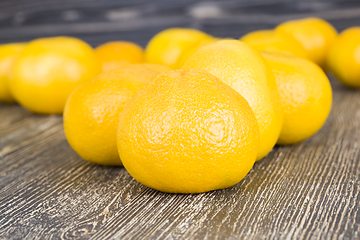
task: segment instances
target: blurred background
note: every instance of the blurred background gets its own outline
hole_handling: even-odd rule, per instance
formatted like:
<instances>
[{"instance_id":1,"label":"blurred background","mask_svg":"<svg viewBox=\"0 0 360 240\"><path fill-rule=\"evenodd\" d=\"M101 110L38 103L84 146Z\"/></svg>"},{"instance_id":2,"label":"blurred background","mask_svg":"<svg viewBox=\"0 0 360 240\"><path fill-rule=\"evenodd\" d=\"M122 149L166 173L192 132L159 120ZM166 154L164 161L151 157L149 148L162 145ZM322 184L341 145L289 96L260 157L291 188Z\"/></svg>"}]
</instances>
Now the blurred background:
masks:
<instances>
[{"instance_id":1,"label":"blurred background","mask_svg":"<svg viewBox=\"0 0 360 240\"><path fill-rule=\"evenodd\" d=\"M123 40L136 42L144 47L153 35L164 29L171 27L187 27L199 29L216 37L223 37L238 38L250 31L261 29L269 29L286 20L315 16L328 20L339 32L349 26L360 25L360 0L333 0L311 1L302 0L298 1L290 0L230 0L214 1L192 0L134 0L128 1L118 0L3 0L0 3L0 43L27 41L40 37L56 36L61 35L73 36L83 39L94 47L111 40Z\"/></svg>"}]
</instances>

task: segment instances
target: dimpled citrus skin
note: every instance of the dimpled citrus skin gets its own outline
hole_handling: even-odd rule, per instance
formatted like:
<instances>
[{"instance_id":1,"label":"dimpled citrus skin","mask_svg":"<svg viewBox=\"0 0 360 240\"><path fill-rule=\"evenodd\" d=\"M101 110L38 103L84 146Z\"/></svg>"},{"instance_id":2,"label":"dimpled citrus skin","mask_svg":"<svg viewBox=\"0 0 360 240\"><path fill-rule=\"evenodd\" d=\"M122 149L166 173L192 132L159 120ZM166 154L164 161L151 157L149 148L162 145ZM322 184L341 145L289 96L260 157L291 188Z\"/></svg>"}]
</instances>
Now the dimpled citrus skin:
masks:
<instances>
[{"instance_id":1,"label":"dimpled citrus skin","mask_svg":"<svg viewBox=\"0 0 360 240\"><path fill-rule=\"evenodd\" d=\"M259 160L269 153L275 144L280 133L283 118L279 95L277 91L276 84L272 74L265 61L259 53L241 41L235 40L222 40L205 46L199 49L188 58L183 67L185 69L196 68L205 70L214 75L240 93L248 102L254 112L259 126L260 132L259 148L257 160Z\"/></svg>"},{"instance_id":2,"label":"dimpled citrus skin","mask_svg":"<svg viewBox=\"0 0 360 240\"><path fill-rule=\"evenodd\" d=\"M48 114L62 114L66 100L75 87L84 82L97 75L101 72L100 66L95 56L93 49L86 43L78 39L70 37L53 37L51 38L43 38L34 40L27 44L23 50L16 59L12 67L11 72L12 76L9 82L11 92L15 98L22 106L35 113Z\"/></svg>"},{"instance_id":3,"label":"dimpled citrus skin","mask_svg":"<svg viewBox=\"0 0 360 240\"><path fill-rule=\"evenodd\" d=\"M119 113L123 110L125 105L137 91L152 79L158 73L139 66L133 66L126 69L122 69L110 71L101 74L89 81L77 87L70 96L66 104L64 112L64 128L67 139L71 147L84 159L97 164L106 165L115 165L122 166L118 153L116 143L116 134L117 130Z\"/></svg>"},{"instance_id":4,"label":"dimpled citrus skin","mask_svg":"<svg viewBox=\"0 0 360 240\"><path fill-rule=\"evenodd\" d=\"M8 84L10 73L11 67L16 57L19 53L21 51L22 51L26 44L24 43L9 43L11 44L6 44L0 45L0 100L1 102L10 103L14 103L16 102L10 91Z\"/></svg>"},{"instance_id":5,"label":"dimpled citrus skin","mask_svg":"<svg viewBox=\"0 0 360 240\"><path fill-rule=\"evenodd\" d=\"M330 83L327 77L321 68L312 62L298 57L274 53L270 53L262 52L262 54L268 62L274 74L279 91L284 112L284 120L278 143L283 145L294 144L304 140L310 137L314 134L322 127L326 120L331 109L332 99L332 92Z\"/></svg>"},{"instance_id":6,"label":"dimpled citrus skin","mask_svg":"<svg viewBox=\"0 0 360 240\"><path fill-rule=\"evenodd\" d=\"M317 18L311 17L313 18L307 18L295 20L288 21L281 24L276 27L275 31L279 33L287 36L292 37L298 41L305 49L308 53L308 58L316 63L323 68L326 67L326 56L329 48L335 39L337 35L335 28L330 24L324 20Z\"/></svg>"},{"instance_id":7,"label":"dimpled citrus skin","mask_svg":"<svg viewBox=\"0 0 360 240\"><path fill-rule=\"evenodd\" d=\"M131 63L141 63L145 61L144 53L143 49L138 45L132 42L122 41L111 41L113 42L108 42L96 47L95 52L96 56L100 62L102 66L103 71L107 71L115 69L117 66L121 66L122 64Z\"/></svg>"},{"instance_id":8,"label":"dimpled citrus skin","mask_svg":"<svg viewBox=\"0 0 360 240\"><path fill-rule=\"evenodd\" d=\"M149 187L160 191L172 193L199 193L229 187L239 182L250 170L255 162L258 146L258 126L253 113L247 102L242 96L210 74L202 70L195 69L191 70L176 70L158 75L135 95L120 116L117 139L119 154L126 169L139 182Z\"/></svg>"},{"instance_id":9,"label":"dimpled citrus skin","mask_svg":"<svg viewBox=\"0 0 360 240\"><path fill-rule=\"evenodd\" d=\"M302 46L302 45L292 38L287 37L279 34L273 30L257 30L259 31L254 31L247 34L239 39L244 42L253 48L259 51L267 51L278 52L286 54L291 54L303 58L307 58L307 54L306 50Z\"/></svg>"},{"instance_id":10,"label":"dimpled citrus skin","mask_svg":"<svg viewBox=\"0 0 360 240\"><path fill-rule=\"evenodd\" d=\"M360 27L352 27L343 31L335 41L329 50L327 61L329 69L343 84L349 87L356 88L360 88Z\"/></svg>"},{"instance_id":11,"label":"dimpled citrus skin","mask_svg":"<svg viewBox=\"0 0 360 240\"><path fill-rule=\"evenodd\" d=\"M172 68L176 68L179 64L178 63L180 57L183 52L190 48L199 44L202 40L212 39L212 36L200 31L195 29L179 28L171 28L160 32L153 37L149 42L146 48L145 53L146 61L150 63L154 63L166 65Z\"/></svg>"}]
</instances>

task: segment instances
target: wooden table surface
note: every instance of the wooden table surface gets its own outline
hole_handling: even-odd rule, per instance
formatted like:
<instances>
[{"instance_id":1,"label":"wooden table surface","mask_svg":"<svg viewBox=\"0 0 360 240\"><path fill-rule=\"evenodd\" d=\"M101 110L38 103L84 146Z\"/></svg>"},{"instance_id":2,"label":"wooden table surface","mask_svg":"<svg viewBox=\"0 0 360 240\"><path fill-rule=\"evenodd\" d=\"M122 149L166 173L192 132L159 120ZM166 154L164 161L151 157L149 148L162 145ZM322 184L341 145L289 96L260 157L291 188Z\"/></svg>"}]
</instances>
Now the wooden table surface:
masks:
<instances>
[{"instance_id":1,"label":"wooden table surface","mask_svg":"<svg viewBox=\"0 0 360 240\"><path fill-rule=\"evenodd\" d=\"M330 76L334 96L332 111L324 127L314 136L300 144L277 147L264 159L256 163L250 173L239 184L227 189L200 194L184 195L162 193L148 188L135 181L124 168L98 166L82 160L69 146L64 135L62 116L35 115L17 105L0 104L0 239L209 239L360 239L360 90L352 90L344 87ZM318 16L327 19L340 31L348 27L360 24L360 1L267 1L263 0L206 2L200 1L145 1L135 0L131 2L111 0L101 1L68 0L58 1L44 1L13 0L0 2L0 42L25 41L44 36L69 35L82 38L94 46L110 40L129 40L144 45L154 34L163 29L175 26L198 28L218 37L239 37L248 31L273 27L284 20L310 16Z\"/></svg>"}]
</instances>

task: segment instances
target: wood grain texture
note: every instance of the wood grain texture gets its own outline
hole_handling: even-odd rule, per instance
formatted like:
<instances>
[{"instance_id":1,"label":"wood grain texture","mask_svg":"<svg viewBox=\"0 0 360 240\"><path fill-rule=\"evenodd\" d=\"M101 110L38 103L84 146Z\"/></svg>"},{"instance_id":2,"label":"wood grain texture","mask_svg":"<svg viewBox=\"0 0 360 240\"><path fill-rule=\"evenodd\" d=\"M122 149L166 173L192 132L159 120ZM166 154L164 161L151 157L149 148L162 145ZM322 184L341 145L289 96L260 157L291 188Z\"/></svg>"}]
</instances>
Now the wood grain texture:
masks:
<instances>
[{"instance_id":1,"label":"wood grain texture","mask_svg":"<svg viewBox=\"0 0 360 240\"><path fill-rule=\"evenodd\" d=\"M281 238L300 239L316 238L329 239L354 239L359 237L360 225L359 201L360 197L359 125L360 111L360 96L358 91L350 90L333 81L334 95L334 105L330 116L325 126L313 137L297 145L285 147L277 147L263 160L255 164L254 168L242 182L228 189L201 194L187 195L165 194L150 189L138 183L129 176L125 169L96 166L82 160L71 149L65 139L60 116L43 116L33 115L18 106L1 105L0 118L6 120L1 129L0 212L0 238L5 239L88 239L106 239L110 238L129 239L204 239L235 239L242 238L277 239Z\"/></svg>"},{"instance_id":2,"label":"wood grain texture","mask_svg":"<svg viewBox=\"0 0 360 240\"><path fill-rule=\"evenodd\" d=\"M313 137L299 144L283 147L277 147L265 158L256 164L243 181L228 189L200 194L185 195L161 193L146 187L137 182L122 168L96 166L81 159L69 146L64 135L61 116L45 116L32 114L19 106L0 104L0 239L360 239L360 92L343 87L331 76L334 97L332 111L324 127ZM192 13L193 19L187 17L191 9L209 6L202 2L177 1L173 5L165 1L144 2L139 0L132 5L123 2L110 0L100 4L96 1L86 1L87 10L93 14L95 8L100 8L94 29L84 30L78 34L93 45L116 38L146 43L153 33L169 26L195 26L214 35L236 37L241 33L265 27L272 27L279 21L293 16L326 15L339 30L354 25L360 25L358 11L360 4L355 1L320 1L306 5L292 1L220 1L215 3L224 11L218 17L203 18L197 13ZM59 30L75 34L85 26L92 26L85 15L73 23L53 19L42 32L43 15L49 7L44 1L14 0L13 4L7 1L0 1L0 41L17 41L49 34L46 29L56 28L52 34ZM101 20L105 13L118 7L140 11L147 13L137 18L138 27L132 26L125 28L126 22L117 26L117 20L106 22ZM84 12L84 0L53 1L52 11L78 9ZM28 9L22 24L9 22L24 9ZM98 30L107 25L107 34ZM73 25L73 30L66 28L67 24ZM143 24L148 19L158 19ZM15 5L19 2L26 6ZM170 9L172 14L165 15ZM152 10L146 10L151 4Z\"/></svg>"}]
</instances>

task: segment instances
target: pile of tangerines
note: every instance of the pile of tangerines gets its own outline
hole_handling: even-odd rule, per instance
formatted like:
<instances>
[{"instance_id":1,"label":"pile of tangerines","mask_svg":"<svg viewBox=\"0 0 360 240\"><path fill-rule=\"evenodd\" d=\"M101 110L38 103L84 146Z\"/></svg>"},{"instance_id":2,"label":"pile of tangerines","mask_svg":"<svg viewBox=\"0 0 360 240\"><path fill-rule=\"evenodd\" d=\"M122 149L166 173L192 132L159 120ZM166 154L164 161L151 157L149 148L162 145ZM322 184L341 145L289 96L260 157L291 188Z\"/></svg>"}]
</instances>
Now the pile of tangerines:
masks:
<instances>
[{"instance_id":1,"label":"pile of tangerines","mask_svg":"<svg viewBox=\"0 0 360 240\"><path fill-rule=\"evenodd\" d=\"M71 147L85 160L102 165L124 166L131 176L148 187L166 192L177 193L197 193L230 187L243 179L256 161L266 156L276 144L286 145L300 142L312 136L323 126L331 109L332 93L330 83L324 71L332 72L339 80L349 87L360 88L360 27L352 27L338 35L335 29L326 21L316 18L307 18L282 23L272 30L264 30L248 33L239 40L231 39L218 39L198 30L176 28L164 30L153 37L144 50L134 43L121 41L105 43L94 49L79 39L68 37L57 37L37 39L27 43L4 44L0 46L0 100L9 103L16 102L34 113L47 114L63 114L65 134Z\"/></svg>"}]
</instances>

